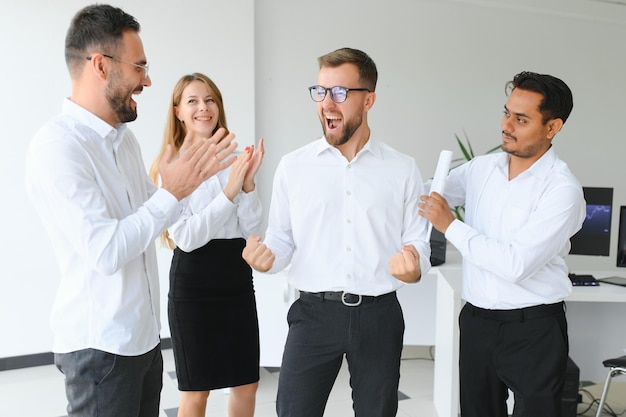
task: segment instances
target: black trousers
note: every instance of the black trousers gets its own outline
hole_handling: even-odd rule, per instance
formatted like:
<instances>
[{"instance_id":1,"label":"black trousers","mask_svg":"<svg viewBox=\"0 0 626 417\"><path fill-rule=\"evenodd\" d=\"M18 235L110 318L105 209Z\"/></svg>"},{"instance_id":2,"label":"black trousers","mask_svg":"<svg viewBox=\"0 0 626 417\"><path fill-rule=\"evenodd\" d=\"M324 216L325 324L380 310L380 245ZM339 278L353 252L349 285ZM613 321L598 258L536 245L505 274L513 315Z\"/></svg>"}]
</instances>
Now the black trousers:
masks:
<instances>
[{"instance_id":1,"label":"black trousers","mask_svg":"<svg viewBox=\"0 0 626 417\"><path fill-rule=\"evenodd\" d=\"M515 401L513 417L560 417L562 396L568 353L567 325L563 303L539 306L515 310L485 310L466 303L459 316L460 336L460 400L462 417L507 417L508 388L513 392Z\"/></svg>"},{"instance_id":2,"label":"black trousers","mask_svg":"<svg viewBox=\"0 0 626 417\"><path fill-rule=\"evenodd\" d=\"M331 390L345 355L349 370L354 412L355 417L392 417L396 415L398 404L398 389L400 374L400 360L403 343L404 324L403 313L394 291L358 306L346 306L341 301L321 298L315 295L303 293L290 308L288 315L289 330L280 371L277 399L277 412L279 417L322 417ZM349 303L356 301L350 298Z\"/></svg>"}]
</instances>

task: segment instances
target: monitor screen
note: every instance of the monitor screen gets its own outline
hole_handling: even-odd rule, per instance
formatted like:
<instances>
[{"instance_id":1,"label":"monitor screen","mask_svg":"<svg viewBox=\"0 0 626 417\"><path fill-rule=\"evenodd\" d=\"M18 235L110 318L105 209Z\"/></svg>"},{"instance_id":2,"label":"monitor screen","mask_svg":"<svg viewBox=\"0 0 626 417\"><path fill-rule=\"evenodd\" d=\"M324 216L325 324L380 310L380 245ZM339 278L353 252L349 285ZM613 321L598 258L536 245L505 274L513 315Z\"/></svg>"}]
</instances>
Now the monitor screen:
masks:
<instances>
[{"instance_id":1,"label":"monitor screen","mask_svg":"<svg viewBox=\"0 0 626 417\"><path fill-rule=\"evenodd\" d=\"M621 206L620 208L619 229L618 233L617 256L617 267L626 267L626 206Z\"/></svg>"},{"instance_id":2,"label":"monitor screen","mask_svg":"<svg viewBox=\"0 0 626 417\"><path fill-rule=\"evenodd\" d=\"M586 201L586 216L581 229L571 239L571 247L570 254L605 256L609 256L612 207L613 195L613 188L587 187L583 187L584 196Z\"/></svg>"}]
</instances>

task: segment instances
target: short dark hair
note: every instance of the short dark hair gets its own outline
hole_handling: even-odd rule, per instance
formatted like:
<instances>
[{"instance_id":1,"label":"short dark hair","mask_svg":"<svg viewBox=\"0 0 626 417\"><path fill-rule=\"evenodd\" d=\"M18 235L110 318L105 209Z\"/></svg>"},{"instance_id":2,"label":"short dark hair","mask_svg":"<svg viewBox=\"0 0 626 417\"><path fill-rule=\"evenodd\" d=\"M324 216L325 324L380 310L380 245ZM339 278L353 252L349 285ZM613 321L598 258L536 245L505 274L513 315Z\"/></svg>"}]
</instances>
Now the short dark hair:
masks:
<instances>
[{"instance_id":1,"label":"short dark hair","mask_svg":"<svg viewBox=\"0 0 626 417\"><path fill-rule=\"evenodd\" d=\"M549 120L559 118L565 123L571 112L573 107L573 100L572 93L569 87L560 79L550 75L531 72L527 71L523 71L516 75L512 81L507 82L505 89L507 95L517 88L538 93L542 95L543 99L539 106L539 110L543 117L543 124L547 123Z\"/></svg>"},{"instance_id":2,"label":"short dark hair","mask_svg":"<svg viewBox=\"0 0 626 417\"><path fill-rule=\"evenodd\" d=\"M70 72L92 52L99 52L111 54L115 54L118 46L120 45L123 33L127 30L140 32L140 25L135 18L119 8L104 4L94 4L85 7L77 12L73 18L67 32L65 40L65 59Z\"/></svg>"},{"instance_id":3,"label":"short dark hair","mask_svg":"<svg viewBox=\"0 0 626 417\"><path fill-rule=\"evenodd\" d=\"M318 58L319 67L336 67L348 63L356 65L359 71L359 80L363 83L365 88L367 88L371 91L375 91L378 75L376 66L372 58L364 52L353 48L341 48L324 55Z\"/></svg>"}]
</instances>

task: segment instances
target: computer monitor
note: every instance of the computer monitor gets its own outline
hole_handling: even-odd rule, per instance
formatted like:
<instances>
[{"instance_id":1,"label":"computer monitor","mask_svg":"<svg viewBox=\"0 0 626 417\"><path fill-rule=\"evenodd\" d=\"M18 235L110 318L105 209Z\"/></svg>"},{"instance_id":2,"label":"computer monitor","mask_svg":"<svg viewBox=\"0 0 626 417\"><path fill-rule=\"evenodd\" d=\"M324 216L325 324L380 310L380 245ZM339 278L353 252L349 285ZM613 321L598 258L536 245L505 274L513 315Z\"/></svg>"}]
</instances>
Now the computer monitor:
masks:
<instances>
[{"instance_id":1,"label":"computer monitor","mask_svg":"<svg viewBox=\"0 0 626 417\"><path fill-rule=\"evenodd\" d=\"M617 257L617 267L626 267L626 206L620 206L619 230L618 231Z\"/></svg>"},{"instance_id":2,"label":"computer monitor","mask_svg":"<svg viewBox=\"0 0 626 417\"><path fill-rule=\"evenodd\" d=\"M611 241L610 238L613 195L613 188L599 187L583 187L584 196L586 201L586 217L581 229L570 239L571 245L570 254L583 255L609 256L610 246Z\"/></svg>"}]
</instances>

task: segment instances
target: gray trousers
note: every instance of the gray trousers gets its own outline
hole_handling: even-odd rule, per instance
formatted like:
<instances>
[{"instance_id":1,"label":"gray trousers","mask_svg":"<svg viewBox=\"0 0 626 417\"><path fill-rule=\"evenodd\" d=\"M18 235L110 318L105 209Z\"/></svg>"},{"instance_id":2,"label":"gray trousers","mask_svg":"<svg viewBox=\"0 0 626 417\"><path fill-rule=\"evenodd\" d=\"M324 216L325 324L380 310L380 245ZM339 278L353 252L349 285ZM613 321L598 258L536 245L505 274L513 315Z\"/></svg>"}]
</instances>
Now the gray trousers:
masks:
<instances>
[{"instance_id":1,"label":"gray trousers","mask_svg":"<svg viewBox=\"0 0 626 417\"><path fill-rule=\"evenodd\" d=\"M55 354L55 364L65 377L65 385L68 402L67 411L69 417L158 417L160 397L162 386L163 362L160 344L148 353L138 356L121 356L93 349L88 349L62 354Z\"/></svg>"}]
</instances>

